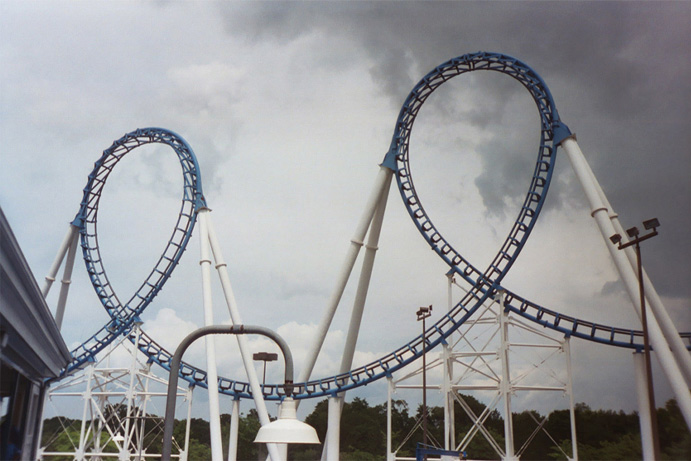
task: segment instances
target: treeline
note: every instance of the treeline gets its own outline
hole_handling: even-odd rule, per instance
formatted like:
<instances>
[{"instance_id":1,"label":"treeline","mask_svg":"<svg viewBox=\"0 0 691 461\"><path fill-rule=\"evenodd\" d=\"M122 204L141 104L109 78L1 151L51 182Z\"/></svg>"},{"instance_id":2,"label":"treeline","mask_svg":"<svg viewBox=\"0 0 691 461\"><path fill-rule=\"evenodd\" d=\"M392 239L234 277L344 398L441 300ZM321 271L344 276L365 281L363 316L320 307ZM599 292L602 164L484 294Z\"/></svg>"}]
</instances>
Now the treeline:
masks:
<instances>
[{"instance_id":1,"label":"treeline","mask_svg":"<svg viewBox=\"0 0 691 461\"><path fill-rule=\"evenodd\" d=\"M609 410L593 410L581 402L576 407L576 421L579 458L585 460L633 460L642 459L638 417L636 413L617 412ZM513 414L514 439L517 452L531 438L530 442L520 454L522 460L559 460L571 455L571 441L570 415L568 410L558 410L549 414L546 419L533 410ZM365 399L356 398L344 406L341 422L341 460L386 460L386 404L370 406ZM657 411L662 460L691 460L691 436L675 400L671 400ZM399 456L414 456L416 444L423 439L419 423L422 409L420 405L412 415L405 401L395 401L392 406L392 446ZM45 422L43 436L45 451L67 451L78 441L81 421L55 417ZM256 411L252 409L239 417L238 460L265 459L265 448L252 442L260 426ZM207 460L211 458L208 420L193 418L190 425L189 460ZM143 445L149 453L161 453L162 419L158 417L146 417ZM466 449L469 459L500 459L484 435L478 433ZM329 403L325 400L318 403L305 421L316 429L321 440L325 441ZM431 406L428 411L428 431L431 441L442 441L444 429L443 408ZM489 413L483 427L503 449L504 420L496 410ZM320 460L321 446L291 445L288 458L295 461ZM455 416L456 441L460 442L472 426L472 421L456 401ZM464 396L464 401L476 416L482 414L487 407L471 396ZM227 453L230 415L221 415L224 457ZM185 439L186 421L175 421L174 439L182 445ZM111 414L120 414L112 420L123 421L127 418L122 408L109 409ZM71 436L57 435L63 427L68 427ZM533 434L540 423L544 429ZM113 447L105 447L104 451L113 451Z\"/></svg>"}]
</instances>

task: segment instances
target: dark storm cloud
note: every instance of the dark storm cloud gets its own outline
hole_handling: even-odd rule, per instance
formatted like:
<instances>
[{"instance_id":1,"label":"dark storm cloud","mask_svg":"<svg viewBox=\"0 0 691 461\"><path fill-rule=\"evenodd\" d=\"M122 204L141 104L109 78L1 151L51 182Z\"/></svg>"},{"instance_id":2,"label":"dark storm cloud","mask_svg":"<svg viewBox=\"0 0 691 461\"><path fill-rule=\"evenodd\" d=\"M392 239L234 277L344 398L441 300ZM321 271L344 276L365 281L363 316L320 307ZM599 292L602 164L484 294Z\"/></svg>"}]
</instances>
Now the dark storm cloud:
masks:
<instances>
[{"instance_id":1,"label":"dark storm cloud","mask_svg":"<svg viewBox=\"0 0 691 461\"><path fill-rule=\"evenodd\" d=\"M351 3L329 2L270 3L234 5L224 11L227 31L257 40L290 41L311 33L321 33L334 54L346 56L348 47L360 47L372 60L371 76L395 106L400 105L416 81L437 65L460 54L482 50L502 52L517 57L534 68L549 85L563 120L578 134L581 147L626 227L656 214L664 224L666 236L650 250L659 252L659 261L648 261L653 273L670 265L677 268L657 286L669 296L691 296L691 265L684 261L691 252L691 240L683 236L691 224L690 137L691 51L690 3L684 2L457 2L355 2ZM525 179L516 175L511 165L494 169L506 144L503 133L497 133L495 139L483 147L484 170L475 182L489 211L501 214L508 199L524 189ZM564 157L558 165L556 181L564 186L549 199L546 209L557 208L581 192L577 182L562 177L572 174ZM519 89L509 86L495 88L497 104L485 106L467 121L481 128L504 109L502 102Z\"/></svg>"},{"instance_id":2,"label":"dark storm cloud","mask_svg":"<svg viewBox=\"0 0 691 461\"><path fill-rule=\"evenodd\" d=\"M669 56L689 53L684 44L690 33L686 22L690 8L682 4L569 3L435 2L347 2L289 2L233 5L226 10L227 31L257 40L289 41L316 31L335 37L349 37L349 46L357 44L373 58L372 74L389 90L401 86L401 81L411 83L408 70L425 72L445 60L464 53L482 50L502 52L513 55L534 66L544 76L554 73L588 88L599 109L616 113L645 101L645 95L636 91L632 100L629 88L645 90L651 74L667 82L678 77L677 67L688 71L688 63L676 59L670 63ZM398 105L405 94L396 92L389 94ZM667 62L662 69L649 59Z\"/></svg>"}]
</instances>

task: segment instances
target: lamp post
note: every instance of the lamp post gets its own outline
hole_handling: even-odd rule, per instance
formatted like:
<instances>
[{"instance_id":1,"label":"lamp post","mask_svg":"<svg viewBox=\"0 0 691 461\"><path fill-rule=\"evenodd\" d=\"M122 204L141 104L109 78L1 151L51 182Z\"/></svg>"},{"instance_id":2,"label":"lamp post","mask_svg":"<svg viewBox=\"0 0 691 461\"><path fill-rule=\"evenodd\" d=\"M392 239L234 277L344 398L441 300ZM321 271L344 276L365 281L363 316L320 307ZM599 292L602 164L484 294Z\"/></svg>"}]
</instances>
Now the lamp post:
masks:
<instances>
[{"instance_id":1,"label":"lamp post","mask_svg":"<svg viewBox=\"0 0 691 461\"><path fill-rule=\"evenodd\" d=\"M162 452L162 461L169 461L172 453L172 442L175 408L175 395L179 377L180 366L183 354L194 341L209 334L259 334L270 338L278 345L283 354L285 362L285 373L284 386L286 397L282 403L278 419L260 428L255 441L259 443L301 443L318 444L319 440L315 430L310 426L296 419L296 402L292 399L293 385L293 363L292 354L287 344L281 336L269 329L260 326L244 325L223 326L213 325L200 328L187 335L178 346L170 362L170 372L167 393ZM209 386L217 383L208 383Z\"/></svg>"},{"instance_id":2,"label":"lamp post","mask_svg":"<svg viewBox=\"0 0 691 461\"><path fill-rule=\"evenodd\" d=\"M642 270L642 260L640 248L640 242L658 235L657 229L660 225L658 218L653 218L643 222L644 229L651 231L644 235L639 235L639 229L635 226L625 231L631 240L622 244L622 236L618 233L611 236L610 240L616 245L619 250L634 246L637 259L637 266L641 315L644 344L644 354L647 382L649 407L654 455L655 459L660 459L660 455L658 429L655 400L654 395L649 341L643 277Z\"/></svg>"},{"instance_id":3,"label":"lamp post","mask_svg":"<svg viewBox=\"0 0 691 461\"><path fill-rule=\"evenodd\" d=\"M426 393L426 330L425 319L431 316L432 305L425 307L420 307L416 313L418 321L422 321L422 342L423 352L422 356L423 360L423 404L422 414L423 422L423 445L426 446L428 442L427 414Z\"/></svg>"},{"instance_id":4,"label":"lamp post","mask_svg":"<svg viewBox=\"0 0 691 461\"><path fill-rule=\"evenodd\" d=\"M265 362L263 364L263 375L262 388L262 392L264 392L265 385L266 369L266 363L278 360L277 359L277 353L259 352L253 354L253 360Z\"/></svg>"}]
</instances>

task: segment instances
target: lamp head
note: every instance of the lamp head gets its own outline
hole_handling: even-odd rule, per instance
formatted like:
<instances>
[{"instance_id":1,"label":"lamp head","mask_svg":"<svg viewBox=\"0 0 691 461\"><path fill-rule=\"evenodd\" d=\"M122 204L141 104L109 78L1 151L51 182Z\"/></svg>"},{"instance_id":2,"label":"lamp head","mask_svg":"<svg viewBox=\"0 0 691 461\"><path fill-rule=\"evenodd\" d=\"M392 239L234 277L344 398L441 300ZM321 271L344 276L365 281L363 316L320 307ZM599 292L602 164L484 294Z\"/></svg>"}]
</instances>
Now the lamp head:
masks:
<instances>
[{"instance_id":1,"label":"lamp head","mask_svg":"<svg viewBox=\"0 0 691 461\"><path fill-rule=\"evenodd\" d=\"M620 243L622 239L621 235L617 233L613 234L615 235L610 236L609 240L610 239L612 243L616 245Z\"/></svg>"},{"instance_id":2,"label":"lamp head","mask_svg":"<svg viewBox=\"0 0 691 461\"><path fill-rule=\"evenodd\" d=\"M278 356L277 353L259 352L253 354L253 360L258 361L266 361L270 362L272 361L276 361Z\"/></svg>"},{"instance_id":3,"label":"lamp head","mask_svg":"<svg viewBox=\"0 0 691 461\"><path fill-rule=\"evenodd\" d=\"M418 311L416 312L418 321L431 316L432 306L431 304L430 306L426 307L420 307Z\"/></svg>"},{"instance_id":4,"label":"lamp head","mask_svg":"<svg viewBox=\"0 0 691 461\"><path fill-rule=\"evenodd\" d=\"M643 222L643 225L646 230L655 229L660 226L660 222L657 218L653 218Z\"/></svg>"},{"instance_id":5,"label":"lamp head","mask_svg":"<svg viewBox=\"0 0 691 461\"><path fill-rule=\"evenodd\" d=\"M315 429L309 425L298 420L296 414L296 402L291 398L285 398L280 406L278 419L265 425L260 428L254 441L255 443L310 444L320 444L319 439Z\"/></svg>"},{"instance_id":6,"label":"lamp head","mask_svg":"<svg viewBox=\"0 0 691 461\"><path fill-rule=\"evenodd\" d=\"M628 236L632 238L634 238L639 235L639 231L637 227L633 227L626 230Z\"/></svg>"}]
</instances>

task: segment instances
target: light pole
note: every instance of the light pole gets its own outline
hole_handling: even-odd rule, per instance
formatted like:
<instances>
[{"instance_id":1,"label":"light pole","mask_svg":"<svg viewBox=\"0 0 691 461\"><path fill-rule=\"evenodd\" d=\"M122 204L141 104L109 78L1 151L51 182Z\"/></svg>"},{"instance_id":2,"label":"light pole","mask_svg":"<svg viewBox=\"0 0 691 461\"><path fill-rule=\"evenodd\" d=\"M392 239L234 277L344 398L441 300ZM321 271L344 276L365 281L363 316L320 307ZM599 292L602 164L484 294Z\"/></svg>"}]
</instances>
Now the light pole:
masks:
<instances>
[{"instance_id":1,"label":"light pole","mask_svg":"<svg viewBox=\"0 0 691 461\"><path fill-rule=\"evenodd\" d=\"M285 362L285 373L284 386L286 397L283 401L278 419L261 427L254 442L263 443L319 443L316 431L310 426L297 420L295 402L292 398L293 386L293 363L292 354L286 342L278 334L267 328L249 325L239 325L227 326L213 325L200 328L187 335L178 346L170 362L170 373L167 392L162 451L162 461L169 461L172 453L172 442L175 408L175 395L177 387L182 357L187 349L195 340L210 334L231 334L235 335L250 334L259 334L270 338L278 345L283 354ZM218 384L208 382L209 386Z\"/></svg>"},{"instance_id":2,"label":"light pole","mask_svg":"<svg viewBox=\"0 0 691 461\"><path fill-rule=\"evenodd\" d=\"M637 260L637 264L641 317L643 331L644 347L644 355L647 381L649 409L651 422L652 438L654 454L655 459L660 459L658 428L655 402L653 384L649 341L643 277L642 270L642 260L640 248L640 242L658 235L657 229L660 225L658 218L653 218L643 222L644 229L651 231L644 235L639 235L639 229L635 226L625 231L631 240L622 244L622 236L618 233L611 236L610 239L620 250L634 245Z\"/></svg>"},{"instance_id":3,"label":"light pole","mask_svg":"<svg viewBox=\"0 0 691 461\"><path fill-rule=\"evenodd\" d=\"M426 392L426 330L425 319L431 316L432 305L425 307L420 307L416 313L418 321L422 321L422 345L423 351L422 355L423 363L423 404L422 414L423 422L423 446L427 446L428 440L427 415Z\"/></svg>"},{"instance_id":4,"label":"light pole","mask_svg":"<svg viewBox=\"0 0 691 461\"><path fill-rule=\"evenodd\" d=\"M276 353L260 352L253 354L253 360L265 362L263 364L263 375L262 388L262 392L264 392L265 385L266 367L266 363L269 362L276 361L278 357Z\"/></svg>"}]
</instances>

